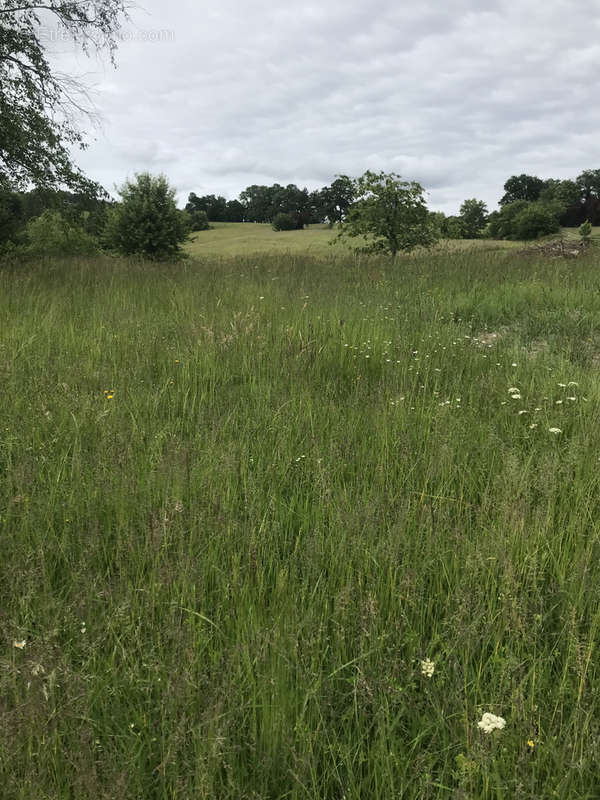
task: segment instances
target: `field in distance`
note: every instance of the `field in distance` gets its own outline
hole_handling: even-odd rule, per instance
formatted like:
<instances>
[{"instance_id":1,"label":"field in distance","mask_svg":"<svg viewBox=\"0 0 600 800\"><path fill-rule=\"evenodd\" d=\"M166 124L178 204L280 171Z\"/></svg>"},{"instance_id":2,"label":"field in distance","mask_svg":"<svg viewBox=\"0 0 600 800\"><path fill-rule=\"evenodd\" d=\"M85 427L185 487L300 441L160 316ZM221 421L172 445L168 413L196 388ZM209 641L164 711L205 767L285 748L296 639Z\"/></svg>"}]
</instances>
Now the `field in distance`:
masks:
<instances>
[{"instance_id":1,"label":"field in distance","mask_svg":"<svg viewBox=\"0 0 600 800\"><path fill-rule=\"evenodd\" d=\"M322 224L312 225L303 230L275 232L270 224L258 223L242 223L212 222L210 230L192 233L186 248L187 252L194 256L226 256L245 255L264 252L280 253L289 252L331 257L349 252L350 247L346 244L329 245L336 238L336 230ZM520 243L490 240L464 240L458 241L442 240L437 247L456 249L470 248L491 249L517 247Z\"/></svg>"}]
</instances>

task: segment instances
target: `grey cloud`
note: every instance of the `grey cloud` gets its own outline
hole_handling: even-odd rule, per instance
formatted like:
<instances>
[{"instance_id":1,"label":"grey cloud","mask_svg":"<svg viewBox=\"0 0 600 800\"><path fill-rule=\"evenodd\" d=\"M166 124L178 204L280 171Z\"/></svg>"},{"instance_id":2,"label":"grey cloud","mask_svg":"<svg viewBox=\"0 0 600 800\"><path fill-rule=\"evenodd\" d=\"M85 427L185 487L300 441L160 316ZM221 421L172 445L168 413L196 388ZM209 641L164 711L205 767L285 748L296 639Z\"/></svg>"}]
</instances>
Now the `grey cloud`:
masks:
<instances>
[{"instance_id":1,"label":"grey cloud","mask_svg":"<svg viewBox=\"0 0 600 800\"><path fill-rule=\"evenodd\" d=\"M235 196L250 182L298 182L313 188L330 181L336 173L359 174L368 168L399 172L407 179L419 179L430 192L430 205L454 213L466 197L479 196L493 208L509 175L524 171L561 178L597 166L595 136L600 118L593 96L600 62L600 9L598 2L579 4L569 0L520 0L446 0L408 4L386 0L318 3L308 0L300 7L276 6L263 0L226 0L209 10L190 0L146 0L147 13L137 12L130 29L173 31L172 39L151 42L124 38L117 55L117 70L63 51L55 55L57 65L68 71L95 71L96 103L104 119L102 133L77 160L93 176L109 186L142 169L166 173L184 200L188 190L207 191Z\"/></svg>"}]
</instances>

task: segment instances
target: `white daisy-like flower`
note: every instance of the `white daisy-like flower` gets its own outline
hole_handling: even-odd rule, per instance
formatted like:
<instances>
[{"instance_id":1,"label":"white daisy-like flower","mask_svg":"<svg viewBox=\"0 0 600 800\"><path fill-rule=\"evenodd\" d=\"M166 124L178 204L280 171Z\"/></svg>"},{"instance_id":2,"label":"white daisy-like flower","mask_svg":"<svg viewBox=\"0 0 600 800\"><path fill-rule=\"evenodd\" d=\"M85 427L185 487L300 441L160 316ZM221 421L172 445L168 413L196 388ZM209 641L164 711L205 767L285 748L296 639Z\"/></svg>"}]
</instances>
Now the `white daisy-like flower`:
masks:
<instances>
[{"instance_id":1,"label":"white daisy-like flower","mask_svg":"<svg viewBox=\"0 0 600 800\"><path fill-rule=\"evenodd\" d=\"M519 410L518 414L521 415L526 414L529 412L526 410Z\"/></svg>"},{"instance_id":2,"label":"white daisy-like flower","mask_svg":"<svg viewBox=\"0 0 600 800\"><path fill-rule=\"evenodd\" d=\"M22 650L25 648L26 644L26 640L13 640L13 646L18 649Z\"/></svg>"},{"instance_id":3,"label":"white daisy-like flower","mask_svg":"<svg viewBox=\"0 0 600 800\"><path fill-rule=\"evenodd\" d=\"M486 733L490 733L496 729L500 730L504 728L507 722L503 718L487 712L483 714L482 718L478 723L479 728Z\"/></svg>"},{"instance_id":4,"label":"white daisy-like flower","mask_svg":"<svg viewBox=\"0 0 600 800\"><path fill-rule=\"evenodd\" d=\"M511 399L516 400L522 399L522 395L519 393L515 393L510 395L511 397Z\"/></svg>"},{"instance_id":5,"label":"white daisy-like flower","mask_svg":"<svg viewBox=\"0 0 600 800\"><path fill-rule=\"evenodd\" d=\"M562 430L557 427L551 427L550 429L549 427L549 432L553 433L554 434L558 434L562 433Z\"/></svg>"},{"instance_id":6,"label":"white daisy-like flower","mask_svg":"<svg viewBox=\"0 0 600 800\"><path fill-rule=\"evenodd\" d=\"M435 668L435 664L427 658L421 661L421 673L425 676L429 678L433 676Z\"/></svg>"},{"instance_id":7,"label":"white daisy-like flower","mask_svg":"<svg viewBox=\"0 0 600 800\"><path fill-rule=\"evenodd\" d=\"M576 396L568 396L567 399L568 400L572 402L577 400Z\"/></svg>"},{"instance_id":8,"label":"white daisy-like flower","mask_svg":"<svg viewBox=\"0 0 600 800\"><path fill-rule=\"evenodd\" d=\"M562 388L565 388L567 384L563 383L558 383L557 385Z\"/></svg>"},{"instance_id":9,"label":"white daisy-like flower","mask_svg":"<svg viewBox=\"0 0 600 800\"><path fill-rule=\"evenodd\" d=\"M511 387L508 389L508 393L510 394L515 393L519 393L520 391L521 390L516 387Z\"/></svg>"}]
</instances>

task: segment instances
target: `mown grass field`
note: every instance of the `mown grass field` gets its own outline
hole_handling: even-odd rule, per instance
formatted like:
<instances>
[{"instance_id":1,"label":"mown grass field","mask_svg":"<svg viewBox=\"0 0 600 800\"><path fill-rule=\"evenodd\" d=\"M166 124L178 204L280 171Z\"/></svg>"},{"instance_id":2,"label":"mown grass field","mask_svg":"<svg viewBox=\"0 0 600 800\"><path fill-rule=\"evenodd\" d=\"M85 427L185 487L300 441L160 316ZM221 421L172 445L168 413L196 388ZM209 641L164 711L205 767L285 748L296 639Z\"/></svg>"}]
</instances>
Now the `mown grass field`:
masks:
<instances>
[{"instance_id":1,"label":"mown grass field","mask_svg":"<svg viewBox=\"0 0 600 800\"><path fill-rule=\"evenodd\" d=\"M600 266L597 251L572 261L530 259L507 252L454 251L385 261L288 253L156 265L105 259L0 268L0 779L2 800L297 799L568 798L600 798L600 709L598 651L600 616ZM486 733L477 726L486 711L504 718L506 727ZM433 675L423 674L425 659L434 663Z\"/></svg>"},{"instance_id":2,"label":"mown grass field","mask_svg":"<svg viewBox=\"0 0 600 800\"><path fill-rule=\"evenodd\" d=\"M186 245L186 251L193 256L231 256L268 253L308 255L327 258L337 257L341 253L349 254L351 250L346 242L339 242L331 246L337 232L326 225L312 225L303 230L275 232L270 224L248 223L228 223L212 222L210 230L192 233L190 239ZM436 247L440 251L473 249L482 250L495 250L516 247L518 243L488 240L453 241L444 240Z\"/></svg>"},{"instance_id":3,"label":"mown grass field","mask_svg":"<svg viewBox=\"0 0 600 800\"><path fill-rule=\"evenodd\" d=\"M184 248L190 256L202 257L223 256L227 257L255 255L267 253L307 255L329 259L337 257L341 254L351 254L351 242L347 241L332 244L336 237L337 231L326 225L312 225L303 230L295 231L275 232L270 224L212 222L210 230L192 233ZM441 240L433 251L438 254L465 250L492 251L530 247L532 243L481 239L477 240ZM563 237L578 239L577 229L564 229L562 233ZM600 228L594 228L593 232L594 238L600 238Z\"/></svg>"}]
</instances>

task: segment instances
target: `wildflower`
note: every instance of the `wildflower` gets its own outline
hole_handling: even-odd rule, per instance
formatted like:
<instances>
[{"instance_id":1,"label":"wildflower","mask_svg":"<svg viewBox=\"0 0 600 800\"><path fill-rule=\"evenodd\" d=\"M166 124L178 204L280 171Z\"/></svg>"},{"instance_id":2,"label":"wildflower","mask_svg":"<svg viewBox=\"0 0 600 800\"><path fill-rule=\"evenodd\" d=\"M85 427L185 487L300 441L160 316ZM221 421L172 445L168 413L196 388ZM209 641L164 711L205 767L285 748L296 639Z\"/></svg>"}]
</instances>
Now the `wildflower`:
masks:
<instances>
[{"instance_id":1,"label":"wildflower","mask_svg":"<svg viewBox=\"0 0 600 800\"><path fill-rule=\"evenodd\" d=\"M558 434L562 433L562 430L556 427L552 427L548 429L550 430L548 431L554 434Z\"/></svg>"},{"instance_id":2,"label":"wildflower","mask_svg":"<svg viewBox=\"0 0 600 800\"><path fill-rule=\"evenodd\" d=\"M512 362L511 366L513 367L517 367L517 363L516 362Z\"/></svg>"},{"instance_id":3,"label":"wildflower","mask_svg":"<svg viewBox=\"0 0 600 800\"><path fill-rule=\"evenodd\" d=\"M565 388L566 386L566 384L564 383L558 383L557 385L562 388Z\"/></svg>"},{"instance_id":4,"label":"wildflower","mask_svg":"<svg viewBox=\"0 0 600 800\"><path fill-rule=\"evenodd\" d=\"M20 641L14 640L13 642L13 646L18 649L22 650L25 648L26 644L26 640L22 640Z\"/></svg>"},{"instance_id":5,"label":"wildflower","mask_svg":"<svg viewBox=\"0 0 600 800\"><path fill-rule=\"evenodd\" d=\"M502 730L506 724L506 722L503 718L487 712L483 714L482 718L477 725L486 733L489 733L496 729Z\"/></svg>"},{"instance_id":6,"label":"wildflower","mask_svg":"<svg viewBox=\"0 0 600 800\"><path fill-rule=\"evenodd\" d=\"M527 741L527 745L531 748L533 749L535 746L534 740L530 739Z\"/></svg>"},{"instance_id":7,"label":"wildflower","mask_svg":"<svg viewBox=\"0 0 600 800\"><path fill-rule=\"evenodd\" d=\"M429 678L433 676L435 668L435 664L431 660L427 659L421 661L421 673L425 676Z\"/></svg>"},{"instance_id":8,"label":"wildflower","mask_svg":"<svg viewBox=\"0 0 600 800\"><path fill-rule=\"evenodd\" d=\"M533 423L529 425L530 430L531 429L535 429L537 427L537 423Z\"/></svg>"},{"instance_id":9,"label":"wildflower","mask_svg":"<svg viewBox=\"0 0 600 800\"><path fill-rule=\"evenodd\" d=\"M510 394L512 400L518 400L522 399L522 397L520 393Z\"/></svg>"},{"instance_id":10,"label":"wildflower","mask_svg":"<svg viewBox=\"0 0 600 800\"><path fill-rule=\"evenodd\" d=\"M568 396L567 399L568 400L572 402L577 400L576 396Z\"/></svg>"},{"instance_id":11,"label":"wildflower","mask_svg":"<svg viewBox=\"0 0 600 800\"><path fill-rule=\"evenodd\" d=\"M521 391L516 387L512 387L508 389L508 393L510 394L514 393L518 393Z\"/></svg>"},{"instance_id":12,"label":"wildflower","mask_svg":"<svg viewBox=\"0 0 600 800\"><path fill-rule=\"evenodd\" d=\"M563 402L563 400L559 400L555 401L555 404L562 404Z\"/></svg>"},{"instance_id":13,"label":"wildflower","mask_svg":"<svg viewBox=\"0 0 600 800\"><path fill-rule=\"evenodd\" d=\"M526 410L519 410L518 414L521 415L526 414L529 412Z\"/></svg>"}]
</instances>

